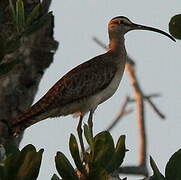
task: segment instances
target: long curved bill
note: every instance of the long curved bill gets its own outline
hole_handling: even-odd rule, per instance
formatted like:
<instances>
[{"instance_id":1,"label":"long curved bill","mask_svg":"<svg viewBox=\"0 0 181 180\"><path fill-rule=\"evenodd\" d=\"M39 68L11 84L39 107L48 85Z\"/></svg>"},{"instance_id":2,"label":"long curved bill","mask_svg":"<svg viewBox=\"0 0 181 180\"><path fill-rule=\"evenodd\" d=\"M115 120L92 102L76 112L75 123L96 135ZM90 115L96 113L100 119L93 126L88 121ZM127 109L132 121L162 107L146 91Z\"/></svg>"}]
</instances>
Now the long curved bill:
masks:
<instances>
[{"instance_id":1,"label":"long curved bill","mask_svg":"<svg viewBox=\"0 0 181 180\"><path fill-rule=\"evenodd\" d=\"M161 30L155 28L142 25L132 23L134 24L132 24L133 26L133 30L147 30L152 31L163 34L164 35L171 39L171 40L176 41L172 36L165 32Z\"/></svg>"}]
</instances>

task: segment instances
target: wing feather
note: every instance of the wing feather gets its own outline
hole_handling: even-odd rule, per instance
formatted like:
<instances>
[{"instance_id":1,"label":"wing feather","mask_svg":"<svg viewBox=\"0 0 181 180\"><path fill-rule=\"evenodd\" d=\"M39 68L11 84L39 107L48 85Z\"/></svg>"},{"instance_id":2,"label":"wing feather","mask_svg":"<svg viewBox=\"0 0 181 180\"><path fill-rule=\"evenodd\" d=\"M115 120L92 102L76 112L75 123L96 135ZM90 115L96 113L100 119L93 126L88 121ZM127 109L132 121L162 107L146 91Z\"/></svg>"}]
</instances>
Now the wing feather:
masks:
<instances>
[{"instance_id":1,"label":"wing feather","mask_svg":"<svg viewBox=\"0 0 181 180\"><path fill-rule=\"evenodd\" d=\"M98 56L78 66L69 72L58 81L48 92L44 97L40 100L45 109L47 108L46 106L50 107L62 106L70 103L79 99L93 95L98 92L107 87L113 78L117 70L116 65L111 64L111 62L107 61L105 61L105 57L102 55L103 56ZM95 61L96 59L97 57L100 61Z\"/></svg>"}]
</instances>

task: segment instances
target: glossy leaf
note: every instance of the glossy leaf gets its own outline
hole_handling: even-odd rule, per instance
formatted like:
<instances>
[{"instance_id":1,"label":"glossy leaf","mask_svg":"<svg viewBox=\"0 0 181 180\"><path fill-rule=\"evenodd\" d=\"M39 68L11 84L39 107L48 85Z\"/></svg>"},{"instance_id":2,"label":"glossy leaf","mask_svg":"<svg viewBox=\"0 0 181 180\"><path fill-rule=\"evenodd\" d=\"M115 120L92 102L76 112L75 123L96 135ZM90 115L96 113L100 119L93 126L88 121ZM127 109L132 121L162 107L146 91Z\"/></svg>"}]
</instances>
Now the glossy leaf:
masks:
<instances>
[{"instance_id":1,"label":"glossy leaf","mask_svg":"<svg viewBox=\"0 0 181 180\"><path fill-rule=\"evenodd\" d=\"M161 174L157 166L156 165L156 164L150 155L150 164L154 173L153 177L151 177L155 180L165 180L164 176Z\"/></svg>"},{"instance_id":2,"label":"glossy leaf","mask_svg":"<svg viewBox=\"0 0 181 180\"><path fill-rule=\"evenodd\" d=\"M24 8L24 4L22 0L17 0L16 5L16 24L18 28L19 32L23 31L23 30L25 26L25 21Z\"/></svg>"},{"instance_id":3,"label":"glossy leaf","mask_svg":"<svg viewBox=\"0 0 181 180\"><path fill-rule=\"evenodd\" d=\"M84 169L83 164L80 157L79 149L78 144L74 135L72 134L71 134L69 142L69 147L71 154L76 166L79 170L81 172L85 172Z\"/></svg>"},{"instance_id":4,"label":"glossy leaf","mask_svg":"<svg viewBox=\"0 0 181 180\"><path fill-rule=\"evenodd\" d=\"M23 148L20 154L19 158L17 162L17 164L20 164L19 170L16 176L16 179L19 180L35 180L37 178L39 171L42 158L43 150L43 149L38 152L36 152L36 150L34 146L32 145L28 145L24 148Z\"/></svg>"},{"instance_id":5,"label":"glossy leaf","mask_svg":"<svg viewBox=\"0 0 181 180\"><path fill-rule=\"evenodd\" d=\"M69 161L63 153L59 152L58 152L55 158L56 168L59 174L63 179L64 180L78 180L78 178L76 177L74 169Z\"/></svg>"},{"instance_id":6,"label":"glossy leaf","mask_svg":"<svg viewBox=\"0 0 181 180\"><path fill-rule=\"evenodd\" d=\"M106 168L107 172L112 173L121 165L125 156L126 151L125 142L125 137L126 139L125 135L121 136L120 136L117 143L115 150L115 151L112 157L110 157L110 160Z\"/></svg>"},{"instance_id":7,"label":"glossy leaf","mask_svg":"<svg viewBox=\"0 0 181 180\"><path fill-rule=\"evenodd\" d=\"M84 124L84 135L86 139L88 144L89 144L91 152L92 150L93 152L93 138L91 134L91 132L88 125L86 124Z\"/></svg>"},{"instance_id":8,"label":"glossy leaf","mask_svg":"<svg viewBox=\"0 0 181 180\"><path fill-rule=\"evenodd\" d=\"M28 145L20 152L21 151L17 151L12 154L9 154L6 159L5 162L3 170L3 176L2 180L7 180L11 179L16 180L36 180L39 172L41 162L43 151L43 150L38 151L40 152L36 152L36 150L34 146L30 145Z\"/></svg>"},{"instance_id":9,"label":"glossy leaf","mask_svg":"<svg viewBox=\"0 0 181 180\"><path fill-rule=\"evenodd\" d=\"M13 5L12 0L9 0L9 3L13 17L14 24L16 21L16 14L15 9Z\"/></svg>"},{"instance_id":10,"label":"glossy leaf","mask_svg":"<svg viewBox=\"0 0 181 180\"><path fill-rule=\"evenodd\" d=\"M177 39L181 39L181 14L179 14L174 16L173 16L170 21L169 24L169 31L171 35Z\"/></svg>"},{"instance_id":11,"label":"glossy leaf","mask_svg":"<svg viewBox=\"0 0 181 180\"><path fill-rule=\"evenodd\" d=\"M29 35L30 35L34 32L40 29L45 25L51 22L51 21L53 17L52 12L49 12L49 13L43 16L36 21L30 26L27 27L24 32L24 35L28 36Z\"/></svg>"},{"instance_id":12,"label":"glossy leaf","mask_svg":"<svg viewBox=\"0 0 181 180\"><path fill-rule=\"evenodd\" d=\"M111 158L114 152L114 143L112 137L108 131L104 131L95 136L94 140L94 144L93 146L94 150L93 154L91 151L92 158L92 162L93 168L102 168L106 167L110 160L110 156Z\"/></svg>"},{"instance_id":13,"label":"glossy leaf","mask_svg":"<svg viewBox=\"0 0 181 180\"><path fill-rule=\"evenodd\" d=\"M4 174L4 178L5 180L8 179L6 180L11 179L15 179L17 173L19 168L19 165L17 163L20 152L18 153L12 154L7 157L4 164L4 170L3 168Z\"/></svg>"},{"instance_id":14,"label":"glossy leaf","mask_svg":"<svg viewBox=\"0 0 181 180\"><path fill-rule=\"evenodd\" d=\"M35 6L29 15L26 20L26 25L28 26L32 24L36 19L37 21L38 16L39 18L40 12L40 4L39 4Z\"/></svg>"},{"instance_id":15,"label":"glossy leaf","mask_svg":"<svg viewBox=\"0 0 181 180\"><path fill-rule=\"evenodd\" d=\"M167 180L180 180L181 178L181 149L179 150L173 154L166 166L165 175Z\"/></svg>"}]
</instances>

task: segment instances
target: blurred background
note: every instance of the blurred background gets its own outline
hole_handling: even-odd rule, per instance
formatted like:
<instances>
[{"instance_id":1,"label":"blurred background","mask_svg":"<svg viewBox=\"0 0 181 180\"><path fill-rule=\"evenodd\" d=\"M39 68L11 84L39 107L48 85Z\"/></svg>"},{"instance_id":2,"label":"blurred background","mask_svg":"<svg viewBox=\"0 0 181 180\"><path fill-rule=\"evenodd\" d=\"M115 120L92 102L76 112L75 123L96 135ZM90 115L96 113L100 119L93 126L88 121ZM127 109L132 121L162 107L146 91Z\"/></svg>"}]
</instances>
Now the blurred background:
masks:
<instances>
[{"instance_id":1,"label":"blurred background","mask_svg":"<svg viewBox=\"0 0 181 180\"><path fill-rule=\"evenodd\" d=\"M112 1L108 0L83 0L75 0L59 1L53 0L51 8L55 16L55 38L59 43L59 48L56 54L54 61L46 72L40 84L35 102L46 93L49 88L67 72L77 65L95 56L106 52L92 40L93 36L99 38L103 43L108 44L107 24L113 17L121 15L128 17L133 22L154 27L168 32L168 25L170 18L176 14L180 13L181 1L174 0L172 1L158 0L146 1L142 0L136 1L129 0L125 1L116 0ZM154 101L159 109L166 115L166 120L160 120L150 107L146 105L146 126L148 145L148 153L153 157L163 174L167 162L170 156L181 147L180 141L181 117L180 111L181 103L181 79L180 72L181 60L180 56L181 48L181 40L175 43L163 35L152 32L144 31L131 31L125 35L127 52L136 62L137 75L141 84L145 94L159 93L163 95L159 98L155 98ZM46 180L51 179L53 173L56 173L54 162L54 157L57 151L61 151L71 159L68 149L68 142L70 133L76 134L76 128L78 121L71 116L50 119L34 125L26 130L21 146L22 147L30 143L34 144L38 149L43 148L45 149L39 180ZM95 134L105 129L112 121L120 109L120 106L126 95L131 96L131 91L127 75L125 72L121 85L114 96L103 104L99 106L94 116L94 132ZM136 165L137 161L138 139L136 130L137 126L134 113L124 117L122 120L111 132L115 140L122 134L126 134L126 144L129 151L126 155L124 165ZM128 179L140 179L133 176ZM128 106L134 109L134 104Z\"/></svg>"}]
</instances>

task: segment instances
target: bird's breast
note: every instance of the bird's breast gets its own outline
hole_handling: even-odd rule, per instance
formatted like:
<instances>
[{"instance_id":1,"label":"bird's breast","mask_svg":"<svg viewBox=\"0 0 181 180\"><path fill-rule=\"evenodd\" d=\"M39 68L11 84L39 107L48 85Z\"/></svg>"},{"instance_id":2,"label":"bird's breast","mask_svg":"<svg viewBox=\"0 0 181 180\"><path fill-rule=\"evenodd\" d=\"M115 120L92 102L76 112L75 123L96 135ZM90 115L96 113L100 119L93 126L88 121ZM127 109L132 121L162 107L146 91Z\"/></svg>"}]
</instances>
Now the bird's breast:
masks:
<instances>
[{"instance_id":1,"label":"bird's breast","mask_svg":"<svg viewBox=\"0 0 181 180\"><path fill-rule=\"evenodd\" d=\"M115 93L118 88L123 75L124 69L125 68L120 68L122 69L119 69L116 73L114 77L108 86L102 91L100 95L101 96L101 100L100 104L101 103L105 101L109 98Z\"/></svg>"},{"instance_id":2,"label":"bird's breast","mask_svg":"<svg viewBox=\"0 0 181 180\"><path fill-rule=\"evenodd\" d=\"M112 80L108 86L104 89L98 93L96 95L92 96L91 101L95 103L92 104L97 104L97 105L102 103L111 97L116 91L117 90L123 75L124 70L124 66L120 68L119 68Z\"/></svg>"}]
</instances>

